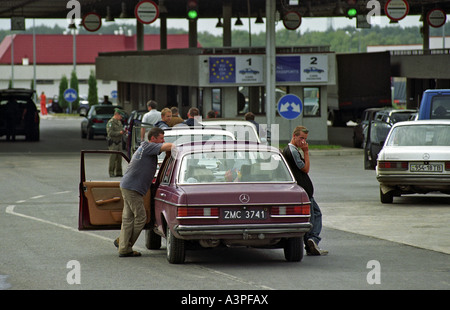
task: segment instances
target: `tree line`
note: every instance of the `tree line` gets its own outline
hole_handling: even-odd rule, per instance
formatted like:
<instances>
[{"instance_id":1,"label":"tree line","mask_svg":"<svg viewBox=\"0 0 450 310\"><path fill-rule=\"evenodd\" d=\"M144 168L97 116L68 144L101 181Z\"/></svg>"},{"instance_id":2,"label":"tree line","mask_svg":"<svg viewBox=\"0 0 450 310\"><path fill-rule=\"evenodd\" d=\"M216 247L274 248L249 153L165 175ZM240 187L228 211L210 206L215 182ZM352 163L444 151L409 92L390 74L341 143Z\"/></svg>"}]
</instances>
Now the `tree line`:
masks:
<instances>
[{"instance_id":1,"label":"tree line","mask_svg":"<svg viewBox=\"0 0 450 310\"><path fill-rule=\"evenodd\" d=\"M423 40L421 34L420 27L405 27L395 26L385 27L375 26L369 29L357 29L354 27L348 26L344 28L335 29L331 28L325 31L301 31L301 27L295 31L284 29L276 31L276 46L330 46L330 50L338 53L349 52L366 52L367 46L376 45L394 45L421 44ZM251 45L253 47L264 47L266 38L265 33L252 34L250 43L248 31L242 30L232 30L232 46L237 47L247 47ZM115 24L104 24L100 30L94 33L86 31L82 26L78 28L79 34L113 34L121 29L125 33L130 29L133 35L135 32L135 25L122 26ZM222 46L222 36L213 34L206 32L198 32L198 40L202 47L218 47ZM35 27L35 34L60 34L65 33L66 29L56 25L54 27L42 26ZM144 27L144 34L159 34L159 27L150 25ZM442 36L442 28L430 28L430 36ZM187 33L184 29L172 28L168 28L168 34L178 34ZM12 32L8 30L0 30L0 42L7 35ZM34 31L30 28L25 31L15 33L26 33L30 34ZM446 27L445 34L450 36L450 27ZM127 28L125 32L122 29Z\"/></svg>"}]
</instances>

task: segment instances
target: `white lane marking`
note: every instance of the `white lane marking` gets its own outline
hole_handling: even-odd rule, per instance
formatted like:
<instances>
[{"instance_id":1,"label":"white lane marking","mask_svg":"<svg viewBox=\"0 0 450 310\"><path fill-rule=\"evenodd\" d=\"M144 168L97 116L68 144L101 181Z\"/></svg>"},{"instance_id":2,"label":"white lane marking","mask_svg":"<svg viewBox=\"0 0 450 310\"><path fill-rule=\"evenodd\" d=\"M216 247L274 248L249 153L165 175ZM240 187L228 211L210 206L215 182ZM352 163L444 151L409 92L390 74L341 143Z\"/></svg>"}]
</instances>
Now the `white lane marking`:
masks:
<instances>
[{"instance_id":1,"label":"white lane marking","mask_svg":"<svg viewBox=\"0 0 450 310\"><path fill-rule=\"evenodd\" d=\"M38 195L30 198L31 199L38 199L46 196L42 195Z\"/></svg>"},{"instance_id":2,"label":"white lane marking","mask_svg":"<svg viewBox=\"0 0 450 310\"><path fill-rule=\"evenodd\" d=\"M8 214L17 216L32 220L51 225L74 232L79 233L98 238L99 239L110 242L114 241L114 239L98 235L97 234L83 231L79 231L79 230L69 226L53 222L39 218L19 213L14 210L15 205L8 205L6 209L6 213ZM211 273L215 274L233 281L247 285L259 287L262 289L271 290L275 290L275 289L267 286L258 284L254 282L243 279L220 271L199 265L197 267ZM145 249L135 246L136 249L140 251L144 251ZM64 191L60 193L65 193Z\"/></svg>"},{"instance_id":3,"label":"white lane marking","mask_svg":"<svg viewBox=\"0 0 450 310\"><path fill-rule=\"evenodd\" d=\"M64 229L75 232L84 234L108 241L113 241L113 239L112 239L92 233L88 232L80 231L79 230L72 227L60 224L46 220L31 216L20 213L14 211L15 205L8 205L6 209L6 213L9 214L25 218L43 223L55 226Z\"/></svg>"}]
</instances>

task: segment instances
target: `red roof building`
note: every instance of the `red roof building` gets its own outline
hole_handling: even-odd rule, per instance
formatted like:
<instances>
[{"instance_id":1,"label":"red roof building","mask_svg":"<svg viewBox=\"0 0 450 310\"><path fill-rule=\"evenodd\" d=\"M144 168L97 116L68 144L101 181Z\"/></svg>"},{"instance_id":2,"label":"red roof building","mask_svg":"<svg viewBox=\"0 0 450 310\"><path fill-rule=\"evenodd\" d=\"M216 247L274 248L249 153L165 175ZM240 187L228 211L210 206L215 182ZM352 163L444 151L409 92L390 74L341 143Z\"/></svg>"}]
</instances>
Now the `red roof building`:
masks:
<instances>
[{"instance_id":1,"label":"red roof building","mask_svg":"<svg viewBox=\"0 0 450 310\"><path fill-rule=\"evenodd\" d=\"M76 35L76 60L77 64L95 64L95 59L99 53L105 52L128 51L136 51L136 36L116 35ZM36 63L41 65L46 64L73 64L73 35L51 34L36 34ZM0 64L11 64L11 56L12 40L14 37L14 64L21 64L24 58L29 60L29 65L33 64L33 34L16 34L7 36L0 44ZM188 34L172 34L167 36L167 49L189 48L189 38ZM144 36L144 50L160 50L160 35L149 34Z\"/></svg>"}]
</instances>

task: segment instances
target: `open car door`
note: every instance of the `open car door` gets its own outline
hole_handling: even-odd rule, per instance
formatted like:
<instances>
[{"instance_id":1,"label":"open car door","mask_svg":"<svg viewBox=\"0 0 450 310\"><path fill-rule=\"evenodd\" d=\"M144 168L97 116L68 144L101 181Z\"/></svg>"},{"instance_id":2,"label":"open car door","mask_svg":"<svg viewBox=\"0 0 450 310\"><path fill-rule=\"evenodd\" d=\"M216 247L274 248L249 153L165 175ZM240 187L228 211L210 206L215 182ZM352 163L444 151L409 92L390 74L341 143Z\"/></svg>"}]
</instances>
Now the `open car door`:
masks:
<instances>
[{"instance_id":1,"label":"open car door","mask_svg":"<svg viewBox=\"0 0 450 310\"><path fill-rule=\"evenodd\" d=\"M383 147L388 134L392 126L392 125L383 121L377 120L371 120L368 124L366 142L364 146L364 165L366 170L372 170L376 168L377 162L377 158L379 153Z\"/></svg>"},{"instance_id":2,"label":"open car door","mask_svg":"<svg viewBox=\"0 0 450 310\"><path fill-rule=\"evenodd\" d=\"M108 171L109 158L111 154L120 154L122 157L122 168L124 172L130 160L126 155L119 151L97 150L81 150L80 172L79 195L79 230L120 230L122 217L123 204L123 200L120 188L120 178L110 178ZM151 203L149 190L144 198L145 207L147 215L147 226L151 221L150 211ZM89 177L85 176L88 171Z\"/></svg>"}]
</instances>

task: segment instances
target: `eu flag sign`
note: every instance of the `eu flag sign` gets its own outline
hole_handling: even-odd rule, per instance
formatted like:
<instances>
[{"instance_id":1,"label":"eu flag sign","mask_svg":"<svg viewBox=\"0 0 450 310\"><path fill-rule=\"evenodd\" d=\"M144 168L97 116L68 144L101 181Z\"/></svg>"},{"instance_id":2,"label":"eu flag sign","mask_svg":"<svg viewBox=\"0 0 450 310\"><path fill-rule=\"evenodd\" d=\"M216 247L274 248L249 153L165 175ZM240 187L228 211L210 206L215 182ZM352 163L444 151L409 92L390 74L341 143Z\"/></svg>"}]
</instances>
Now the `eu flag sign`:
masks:
<instances>
[{"instance_id":1,"label":"eu flag sign","mask_svg":"<svg viewBox=\"0 0 450 310\"><path fill-rule=\"evenodd\" d=\"M236 76L235 69L236 71L235 57L209 57L209 83L236 83Z\"/></svg>"}]
</instances>

